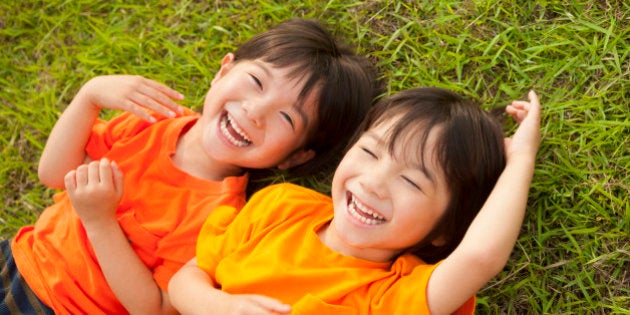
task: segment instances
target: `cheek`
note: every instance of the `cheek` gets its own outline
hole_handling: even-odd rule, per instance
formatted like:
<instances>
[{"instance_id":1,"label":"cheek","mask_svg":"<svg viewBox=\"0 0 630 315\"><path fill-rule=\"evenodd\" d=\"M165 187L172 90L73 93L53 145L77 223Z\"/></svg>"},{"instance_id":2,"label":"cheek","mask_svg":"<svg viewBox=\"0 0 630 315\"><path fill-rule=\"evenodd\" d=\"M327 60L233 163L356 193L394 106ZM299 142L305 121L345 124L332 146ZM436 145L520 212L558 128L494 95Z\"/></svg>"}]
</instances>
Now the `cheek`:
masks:
<instances>
[{"instance_id":1,"label":"cheek","mask_svg":"<svg viewBox=\"0 0 630 315\"><path fill-rule=\"evenodd\" d=\"M437 223L441 212L435 208L434 204L426 200L409 198L406 201L394 206L405 213L397 218L401 223L401 230L409 231L408 238L411 245L413 245L423 239L433 228Z\"/></svg>"}]
</instances>

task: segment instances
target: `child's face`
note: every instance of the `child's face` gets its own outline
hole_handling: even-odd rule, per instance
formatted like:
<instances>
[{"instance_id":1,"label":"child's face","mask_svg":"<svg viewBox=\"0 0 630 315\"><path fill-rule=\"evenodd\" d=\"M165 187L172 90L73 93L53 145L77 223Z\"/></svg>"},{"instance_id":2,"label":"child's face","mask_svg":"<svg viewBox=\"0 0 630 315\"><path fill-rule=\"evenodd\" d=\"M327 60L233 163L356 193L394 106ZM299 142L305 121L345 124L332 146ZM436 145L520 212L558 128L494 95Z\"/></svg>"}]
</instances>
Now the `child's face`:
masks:
<instances>
[{"instance_id":1,"label":"child's face","mask_svg":"<svg viewBox=\"0 0 630 315\"><path fill-rule=\"evenodd\" d=\"M298 105L298 98L303 83L288 78L289 69L274 68L270 64L257 60L246 60L234 62L232 54L228 54L222 61L222 67L213 80L212 85L206 96L202 117L197 124L203 125L202 144L205 151L213 161L225 163L244 168L266 168L276 166L283 168L288 168L305 162L315 154L309 150L297 150L305 144L309 130L316 120L316 103L312 95L305 99L303 105Z\"/></svg>"},{"instance_id":2,"label":"child's face","mask_svg":"<svg viewBox=\"0 0 630 315\"><path fill-rule=\"evenodd\" d=\"M406 151L415 154L419 149L401 147L413 142L399 141L392 156L385 141L387 130L395 119L380 124L367 131L352 147L344 157L334 175L332 186L332 196L334 204L334 218L327 233L339 241L332 247L347 255L375 261L388 261L403 250L416 244L430 232L445 210L450 197L443 173L435 159L434 152L436 130L431 131L425 150L422 152L425 172L421 170L419 158L402 156Z\"/></svg>"}]
</instances>

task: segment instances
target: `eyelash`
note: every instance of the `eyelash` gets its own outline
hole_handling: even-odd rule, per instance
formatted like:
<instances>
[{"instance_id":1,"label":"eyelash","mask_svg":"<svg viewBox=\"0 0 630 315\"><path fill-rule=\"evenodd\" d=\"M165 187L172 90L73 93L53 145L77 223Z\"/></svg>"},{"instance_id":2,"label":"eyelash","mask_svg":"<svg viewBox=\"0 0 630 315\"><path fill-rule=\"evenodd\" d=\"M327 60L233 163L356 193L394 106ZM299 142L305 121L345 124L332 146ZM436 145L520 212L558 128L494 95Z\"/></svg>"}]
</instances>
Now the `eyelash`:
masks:
<instances>
[{"instance_id":1,"label":"eyelash","mask_svg":"<svg viewBox=\"0 0 630 315\"><path fill-rule=\"evenodd\" d=\"M422 191L421 187L415 183L415 182L408 178L404 176L402 176L403 180L404 180L414 188L420 191Z\"/></svg>"},{"instance_id":2,"label":"eyelash","mask_svg":"<svg viewBox=\"0 0 630 315\"><path fill-rule=\"evenodd\" d=\"M413 187L414 188L422 192L423 191L421 187L413 181L407 177L405 176L401 176L403 180ZM377 157L373 152L368 149L364 147L361 147L362 150L373 158L375 158L376 160Z\"/></svg>"},{"instance_id":3,"label":"eyelash","mask_svg":"<svg viewBox=\"0 0 630 315\"><path fill-rule=\"evenodd\" d=\"M366 153L372 157L374 158L378 158L377 157L373 152L368 149L364 147L360 148Z\"/></svg>"},{"instance_id":4,"label":"eyelash","mask_svg":"<svg viewBox=\"0 0 630 315\"><path fill-rule=\"evenodd\" d=\"M262 82L254 75L250 73L249 76L250 74L250 76L255 82L261 90L263 89Z\"/></svg>"},{"instance_id":5,"label":"eyelash","mask_svg":"<svg viewBox=\"0 0 630 315\"><path fill-rule=\"evenodd\" d=\"M295 128L294 123L290 115L284 112L281 112L281 114L288 122L291 126L293 128Z\"/></svg>"}]
</instances>

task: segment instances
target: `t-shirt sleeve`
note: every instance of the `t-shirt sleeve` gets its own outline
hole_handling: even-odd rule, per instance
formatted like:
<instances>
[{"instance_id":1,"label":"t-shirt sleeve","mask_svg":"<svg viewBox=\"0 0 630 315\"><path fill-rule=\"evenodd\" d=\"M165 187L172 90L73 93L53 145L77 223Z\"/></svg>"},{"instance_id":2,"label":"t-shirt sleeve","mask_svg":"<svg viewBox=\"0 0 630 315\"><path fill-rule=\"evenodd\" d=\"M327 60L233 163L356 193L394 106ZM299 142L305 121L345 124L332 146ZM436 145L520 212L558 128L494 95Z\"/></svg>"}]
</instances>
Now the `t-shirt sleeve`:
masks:
<instances>
[{"instance_id":1,"label":"t-shirt sleeve","mask_svg":"<svg viewBox=\"0 0 630 315\"><path fill-rule=\"evenodd\" d=\"M146 128L151 125L151 124L128 112L124 112L110 120L97 119L97 120L93 126L90 137L86 146L86 153L94 160L100 159L102 157L110 150L115 143L123 139L131 137L137 134Z\"/></svg>"},{"instance_id":2,"label":"t-shirt sleeve","mask_svg":"<svg viewBox=\"0 0 630 315\"><path fill-rule=\"evenodd\" d=\"M267 187L254 194L239 213L233 207L222 206L215 209L205 222L200 232L197 242L196 258L198 266L203 270L216 282L215 273L217 267L221 260L247 242L256 231L265 227L270 217L275 217L277 213L273 203L283 191L274 187Z\"/></svg>"},{"instance_id":3,"label":"t-shirt sleeve","mask_svg":"<svg viewBox=\"0 0 630 315\"><path fill-rule=\"evenodd\" d=\"M396 280L383 296L383 306L390 312L398 313L419 314L429 314L427 295L428 284L432 273L439 264L423 264L415 265L415 263L409 263L413 260L403 259L398 259L391 268L399 268L402 275L397 281ZM475 302L475 297L473 296L453 314L463 315L464 314L474 314Z\"/></svg>"},{"instance_id":4,"label":"t-shirt sleeve","mask_svg":"<svg viewBox=\"0 0 630 315\"><path fill-rule=\"evenodd\" d=\"M200 232L197 242L196 256L198 266L207 273L216 281L214 274L217 266L223 257L231 251L238 242L237 238L245 238L243 230L245 228L243 220L232 219L236 212L234 208L226 206L222 206L215 209L205 222ZM225 222L231 220L231 224L226 225Z\"/></svg>"}]
</instances>

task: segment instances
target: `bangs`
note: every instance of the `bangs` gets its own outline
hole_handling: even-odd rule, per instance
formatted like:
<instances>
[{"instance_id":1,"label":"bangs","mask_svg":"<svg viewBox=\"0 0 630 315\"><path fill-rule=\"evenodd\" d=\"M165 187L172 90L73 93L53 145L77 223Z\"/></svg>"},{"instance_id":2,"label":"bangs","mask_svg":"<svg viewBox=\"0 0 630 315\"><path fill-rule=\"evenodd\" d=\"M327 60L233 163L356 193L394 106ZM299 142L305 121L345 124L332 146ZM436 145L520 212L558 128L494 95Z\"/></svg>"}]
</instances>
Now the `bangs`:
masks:
<instances>
[{"instance_id":1,"label":"bangs","mask_svg":"<svg viewBox=\"0 0 630 315\"><path fill-rule=\"evenodd\" d=\"M426 117L414 115L412 111L405 113L393 113L394 111L385 112L370 128L372 128L389 122L393 122L386 131L384 140L388 145L388 153L395 159L422 171L428 173L426 167L427 159L436 159L436 165L441 169L443 168L438 158L440 154L439 149L443 135L440 124ZM435 146L428 153L427 148L428 139L432 132L436 132Z\"/></svg>"}]
</instances>

